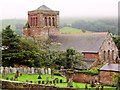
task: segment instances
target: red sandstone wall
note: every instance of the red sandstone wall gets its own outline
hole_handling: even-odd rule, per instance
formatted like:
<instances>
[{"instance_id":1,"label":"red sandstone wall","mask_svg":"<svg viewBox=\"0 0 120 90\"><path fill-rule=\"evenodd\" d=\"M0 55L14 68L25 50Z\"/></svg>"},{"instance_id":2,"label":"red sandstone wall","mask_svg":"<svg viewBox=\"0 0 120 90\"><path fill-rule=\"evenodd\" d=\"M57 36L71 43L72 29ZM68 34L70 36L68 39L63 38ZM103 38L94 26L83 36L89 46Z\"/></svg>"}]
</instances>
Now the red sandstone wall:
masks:
<instances>
[{"instance_id":1,"label":"red sandstone wall","mask_svg":"<svg viewBox=\"0 0 120 90\"><path fill-rule=\"evenodd\" d=\"M98 82L98 75L93 75L87 74L77 73L79 74L74 74L70 77L72 77L74 82L81 82L86 83L90 83L90 80L97 80Z\"/></svg>"},{"instance_id":2,"label":"red sandstone wall","mask_svg":"<svg viewBox=\"0 0 120 90\"><path fill-rule=\"evenodd\" d=\"M88 59L98 59L98 54L94 53L93 54L91 53L84 53L84 57Z\"/></svg>"}]
</instances>

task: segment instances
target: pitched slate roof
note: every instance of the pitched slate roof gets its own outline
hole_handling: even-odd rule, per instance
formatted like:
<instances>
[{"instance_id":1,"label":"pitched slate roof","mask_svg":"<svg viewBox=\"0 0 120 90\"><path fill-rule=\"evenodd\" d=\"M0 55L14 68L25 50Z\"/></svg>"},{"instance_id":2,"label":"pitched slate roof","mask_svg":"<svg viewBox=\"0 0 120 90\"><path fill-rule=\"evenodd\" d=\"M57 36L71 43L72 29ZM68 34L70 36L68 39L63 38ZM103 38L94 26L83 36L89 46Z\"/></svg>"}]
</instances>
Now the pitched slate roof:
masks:
<instances>
[{"instance_id":1,"label":"pitched slate roof","mask_svg":"<svg viewBox=\"0 0 120 90\"><path fill-rule=\"evenodd\" d=\"M52 41L52 42L56 42L61 44L61 45L60 49L64 51L65 50L72 47L76 49L78 52L82 52L85 53L83 52L97 53L102 45L103 41L104 43L105 38L108 33L95 33L91 34L80 34L76 35L70 34L61 34L57 36L50 36L50 37Z\"/></svg>"},{"instance_id":2,"label":"pitched slate roof","mask_svg":"<svg viewBox=\"0 0 120 90\"><path fill-rule=\"evenodd\" d=\"M120 72L120 64L107 64L109 63L106 64L98 70L102 71L111 71Z\"/></svg>"},{"instance_id":3,"label":"pitched slate roof","mask_svg":"<svg viewBox=\"0 0 120 90\"><path fill-rule=\"evenodd\" d=\"M49 11L53 10L49 8L45 5L43 5L39 7L38 6L37 10L41 10Z\"/></svg>"}]
</instances>

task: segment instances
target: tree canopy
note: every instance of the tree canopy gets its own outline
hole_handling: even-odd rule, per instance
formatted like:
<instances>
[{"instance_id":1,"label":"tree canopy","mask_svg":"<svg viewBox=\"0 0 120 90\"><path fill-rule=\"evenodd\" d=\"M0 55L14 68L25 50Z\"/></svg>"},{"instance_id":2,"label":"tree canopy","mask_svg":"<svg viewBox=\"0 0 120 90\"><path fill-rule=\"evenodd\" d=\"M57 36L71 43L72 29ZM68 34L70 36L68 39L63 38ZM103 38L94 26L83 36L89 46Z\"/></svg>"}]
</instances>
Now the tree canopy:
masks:
<instances>
[{"instance_id":1,"label":"tree canopy","mask_svg":"<svg viewBox=\"0 0 120 90\"><path fill-rule=\"evenodd\" d=\"M2 62L3 66L14 66L14 64L24 65L28 66L43 67L49 67L58 69L62 66L64 66L66 68L73 68L77 65L78 65L82 64L81 59L82 58L81 54L76 51L75 49L71 48L70 48L65 51L64 52L59 50L60 43L55 43L51 42L51 41L48 37L44 36L39 36L35 38L29 37L21 37L14 33L14 31L9 27L11 26L7 26L4 30L3 28L2 36L2 40L3 44L2 45L3 49L2 52Z\"/></svg>"}]
</instances>

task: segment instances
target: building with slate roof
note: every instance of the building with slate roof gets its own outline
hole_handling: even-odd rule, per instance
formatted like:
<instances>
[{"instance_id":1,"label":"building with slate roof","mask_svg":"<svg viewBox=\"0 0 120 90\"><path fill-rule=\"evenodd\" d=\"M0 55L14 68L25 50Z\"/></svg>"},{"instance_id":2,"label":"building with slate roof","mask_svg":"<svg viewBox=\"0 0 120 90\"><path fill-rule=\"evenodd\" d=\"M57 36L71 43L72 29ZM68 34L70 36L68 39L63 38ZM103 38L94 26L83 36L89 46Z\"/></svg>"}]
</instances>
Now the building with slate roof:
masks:
<instances>
[{"instance_id":1,"label":"building with slate roof","mask_svg":"<svg viewBox=\"0 0 120 90\"><path fill-rule=\"evenodd\" d=\"M106 32L102 32L79 34L60 34L59 29L59 11L55 11L51 9L44 5L41 6L35 10L31 11L28 11L28 23L25 25L24 30L24 35L34 37L40 34L44 34L48 35L52 42L56 42L61 44L60 49L60 50L64 51L69 48L71 48L71 47L75 49L79 52L83 54L84 58L83 60L89 68L93 66L95 66L99 64L110 63L116 63L116 59L118 58L118 50L112 38L112 35L110 33Z\"/></svg>"},{"instance_id":2,"label":"building with slate roof","mask_svg":"<svg viewBox=\"0 0 120 90\"><path fill-rule=\"evenodd\" d=\"M107 85L114 85L114 80L112 79L116 77L114 77L117 73L119 76L120 72L120 64L111 64L107 63L99 69L99 82Z\"/></svg>"},{"instance_id":3,"label":"building with slate roof","mask_svg":"<svg viewBox=\"0 0 120 90\"><path fill-rule=\"evenodd\" d=\"M44 5L43 5L39 7L38 8L32 11L28 11L28 21L24 27L23 33L25 34L23 35L34 37L38 36L36 35L44 34L48 35L49 34L58 34L59 32L59 11L55 11L51 9Z\"/></svg>"},{"instance_id":4,"label":"building with slate roof","mask_svg":"<svg viewBox=\"0 0 120 90\"><path fill-rule=\"evenodd\" d=\"M83 54L84 58L83 62L84 61L86 62L88 67L90 67L95 66L99 64L110 63L116 63L116 60L118 56L118 50L112 38L112 35L110 33L106 32L100 32L102 33L97 33L81 34L76 34L78 35L72 34L60 34L56 36L52 36L50 37L52 42L56 42L61 44L60 48L63 52L64 51L69 48L73 48L79 52Z\"/></svg>"}]
</instances>

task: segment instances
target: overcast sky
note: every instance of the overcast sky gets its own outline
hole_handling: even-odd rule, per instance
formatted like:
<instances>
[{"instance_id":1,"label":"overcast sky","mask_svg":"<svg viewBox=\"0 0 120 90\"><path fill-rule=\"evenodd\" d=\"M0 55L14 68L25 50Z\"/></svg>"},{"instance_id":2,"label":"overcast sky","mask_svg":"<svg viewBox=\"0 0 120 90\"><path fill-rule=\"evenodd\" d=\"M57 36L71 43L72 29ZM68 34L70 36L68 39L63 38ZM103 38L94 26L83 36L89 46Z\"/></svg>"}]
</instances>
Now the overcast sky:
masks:
<instances>
[{"instance_id":1,"label":"overcast sky","mask_svg":"<svg viewBox=\"0 0 120 90\"><path fill-rule=\"evenodd\" d=\"M87 17L97 17L101 16L104 17L108 17L119 16L117 15L118 13L118 1L120 0L1 0L0 5L0 18L4 19L19 18L23 18L27 19L27 11L35 10L36 9L40 6L44 4L45 5L54 10L56 10L60 11L60 16L63 17L84 17L82 16Z\"/></svg>"}]
</instances>

